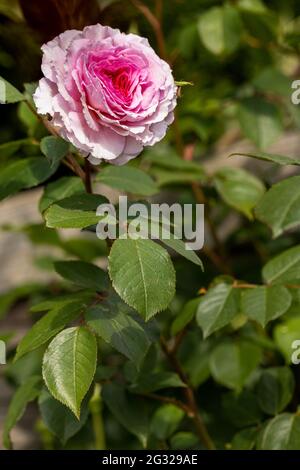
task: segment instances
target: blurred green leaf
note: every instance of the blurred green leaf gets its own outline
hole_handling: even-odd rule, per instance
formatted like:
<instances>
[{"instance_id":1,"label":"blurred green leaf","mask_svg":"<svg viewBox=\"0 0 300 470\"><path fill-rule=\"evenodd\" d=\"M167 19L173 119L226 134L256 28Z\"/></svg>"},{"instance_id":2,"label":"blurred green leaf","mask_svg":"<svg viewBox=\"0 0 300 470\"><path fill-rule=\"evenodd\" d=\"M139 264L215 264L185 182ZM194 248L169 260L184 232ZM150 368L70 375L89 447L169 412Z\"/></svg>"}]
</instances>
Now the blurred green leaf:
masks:
<instances>
[{"instance_id":1,"label":"blurred green leaf","mask_svg":"<svg viewBox=\"0 0 300 470\"><path fill-rule=\"evenodd\" d=\"M252 140L258 148L265 150L279 137L283 130L283 126L281 114L278 107L271 103L261 98L253 97L242 99L239 105L237 116L245 136Z\"/></svg>"},{"instance_id":2,"label":"blurred green leaf","mask_svg":"<svg viewBox=\"0 0 300 470\"><path fill-rule=\"evenodd\" d=\"M43 377L46 384L53 397L58 400L71 409L75 416L80 420L81 404L90 387L96 370L97 352L97 346L95 336L88 330L84 326L67 328L61 332L53 339L45 353L43 361Z\"/></svg>"}]
</instances>

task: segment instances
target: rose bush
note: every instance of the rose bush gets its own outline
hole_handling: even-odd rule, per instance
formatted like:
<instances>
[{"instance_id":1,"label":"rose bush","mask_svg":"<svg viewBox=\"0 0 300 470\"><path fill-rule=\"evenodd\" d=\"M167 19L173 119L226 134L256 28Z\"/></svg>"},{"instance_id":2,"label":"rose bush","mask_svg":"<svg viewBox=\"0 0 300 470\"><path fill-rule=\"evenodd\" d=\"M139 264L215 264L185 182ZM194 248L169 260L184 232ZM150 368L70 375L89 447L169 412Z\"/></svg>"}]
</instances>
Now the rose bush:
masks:
<instances>
[{"instance_id":1,"label":"rose bush","mask_svg":"<svg viewBox=\"0 0 300 470\"><path fill-rule=\"evenodd\" d=\"M157 56L146 39L133 34L125 34L116 29L98 24L86 28L82 31L72 30L66 31L42 47L43 53L42 71L44 75L34 95L34 100L39 113L51 116L53 124L61 136L76 146L92 163L97 164L106 159L115 164L123 164L135 157L141 152L144 146L152 146L164 137L168 126L174 119L173 111L176 105L176 87L169 65Z\"/></svg>"}]
</instances>

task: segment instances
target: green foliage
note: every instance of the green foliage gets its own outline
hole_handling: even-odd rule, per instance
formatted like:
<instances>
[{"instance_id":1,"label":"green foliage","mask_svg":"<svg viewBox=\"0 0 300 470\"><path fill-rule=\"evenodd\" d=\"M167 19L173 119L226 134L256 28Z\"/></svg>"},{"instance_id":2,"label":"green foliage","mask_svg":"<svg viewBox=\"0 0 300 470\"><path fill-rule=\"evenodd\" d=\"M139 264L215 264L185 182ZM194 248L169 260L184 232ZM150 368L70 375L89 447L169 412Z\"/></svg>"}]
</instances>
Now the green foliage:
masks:
<instances>
[{"instance_id":1,"label":"green foliage","mask_svg":"<svg viewBox=\"0 0 300 470\"><path fill-rule=\"evenodd\" d=\"M143 196L150 196L158 192L158 189L155 184L151 177L142 171L136 168L130 167L125 167L109 166L102 170L97 177L97 181L101 182L113 188L115 188L121 191L127 192Z\"/></svg>"},{"instance_id":2,"label":"green foliage","mask_svg":"<svg viewBox=\"0 0 300 470\"><path fill-rule=\"evenodd\" d=\"M51 166L51 167L55 167L61 160L61 159L65 157L69 149L69 144L62 139L54 136L46 136L41 141L41 152L45 155Z\"/></svg>"},{"instance_id":3,"label":"green foliage","mask_svg":"<svg viewBox=\"0 0 300 470\"><path fill-rule=\"evenodd\" d=\"M167 449L300 450L299 386L298 365L300 358L300 251L299 238L300 210L298 140L300 122L299 92L293 81L298 80L300 7L295 1L251 0L202 2L198 0L163 2L142 1L145 7L137 12L135 2L92 2L96 8L81 9L80 18L50 1L46 11L42 1L32 11L26 2L3 0L0 5L2 19L0 33L0 99L9 105L1 107L0 166L0 199L11 198L0 205L1 227L5 241L1 255L3 283L0 287L1 340L7 342L7 364L0 367L13 393L3 425L3 447L12 448L10 433L31 401L38 415L37 423L29 416L29 426L37 431L39 447L58 449ZM75 147L58 136L58 130L52 128L51 116L38 117L32 96L41 73L40 43L54 37L61 25L43 21L46 15L76 29L95 22L98 5L107 25L144 35L159 54L164 56L171 66L178 94L175 120L162 142L145 148L139 157L125 165L91 165ZM144 238L143 228L151 221L143 215L138 236L130 236L130 219L113 218L112 224L129 233L114 240L99 240L96 226L103 218L95 212L100 204L111 202L117 211L118 192L127 194L129 204L144 202L148 209L152 203L204 204L205 239L203 249L189 250L189 239L175 237L176 219L166 228L163 221L151 220L159 235L153 240ZM34 269L44 269L40 282L31 282L31 268L25 285L15 280L28 274L23 262L10 264L16 242L33 245ZM23 191L32 189L39 198L39 220L34 207L23 212ZM155 15L160 15L161 32L157 27L147 8ZM20 336L19 318L30 326ZM12 270L17 278L11 283ZM169 239L161 235L168 230Z\"/></svg>"}]
</instances>

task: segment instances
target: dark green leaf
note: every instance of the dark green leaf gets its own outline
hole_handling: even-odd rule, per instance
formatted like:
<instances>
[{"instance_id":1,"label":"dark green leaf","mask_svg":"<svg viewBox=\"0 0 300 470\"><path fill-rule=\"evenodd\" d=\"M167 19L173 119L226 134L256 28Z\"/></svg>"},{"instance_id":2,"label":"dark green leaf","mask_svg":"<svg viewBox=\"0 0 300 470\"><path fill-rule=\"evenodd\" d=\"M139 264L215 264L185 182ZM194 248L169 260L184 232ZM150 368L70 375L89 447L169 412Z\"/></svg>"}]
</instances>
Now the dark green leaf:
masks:
<instances>
[{"instance_id":1,"label":"dark green leaf","mask_svg":"<svg viewBox=\"0 0 300 470\"><path fill-rule=\"evenodd\" d=\"M256 389L259 405L264 412L270 415L275 415L284 410L291 400L293 395L295 384L294 377L291 371L288 367L274 367L263 370Z\"/></svg>"},{"instance_id":2,"label":"dark green leaf","mask_svg":"<svg viewBox=\"0 0 300 470\"><path fill-rule=\"evenodd\" d=\"M80 419L80 409L82 401L89 389L95 373L97 356L97 344L94 335L84 327L73 327L64 330L55 337L50 344L44 356L43 363L43 377L49 390L54 397L70 408L77 418Z\"/></svg>"},{"instance_id":3,"label":"dark green leaf","mask_svg":"<svg viewBox=\"0 0 300 470\"><path fill-rule=\"evenodd\" d=\"M32 376L27 380L18 388L13 397L11 401L4 421L3 440L4 447L11 448L10 436L10 432L22 416L28 403L36 399L40 392L42 382L41 377L37 376Z\"/></svg>"},{"instance_id":4,"label":"dark green leaf","mask_svg":"<svg viewBox=\"0 0 300 470\"><path fill-rule=\"evenodd\" d=\"M52 167L57 166L61 160L65 157L69 150L69 143L59 137L52 136L48 136L43 138L40 145L42 153L44 154Z\"/></svg>"}]
</instances>

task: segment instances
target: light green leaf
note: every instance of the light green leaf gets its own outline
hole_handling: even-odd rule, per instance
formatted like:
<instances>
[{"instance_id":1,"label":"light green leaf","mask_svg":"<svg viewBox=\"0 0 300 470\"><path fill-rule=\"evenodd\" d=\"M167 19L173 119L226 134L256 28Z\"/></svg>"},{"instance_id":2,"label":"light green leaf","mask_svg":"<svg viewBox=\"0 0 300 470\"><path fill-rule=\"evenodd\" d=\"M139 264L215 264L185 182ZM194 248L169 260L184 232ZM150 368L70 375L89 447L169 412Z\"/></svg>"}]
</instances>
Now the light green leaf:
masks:
<instances>
[{"instance_id":1,"label":"light green leaf","mask_svg":"<svg viewBox=\"0 0 300 470\"><path fill-rule=\"evenodd\" d=\"M158 439L162 441L169 438L176 430L180 424L184 416L184 411L176 406L172 404L163 405L156 410L151 421L150 428L151 433Z\"/></svg>"},{"instance_id":2,"label":"light green leaf","mask_svg":"<svg viewBox=\"0 0 300 470\"><path fill-rule=\"evenodd\" d=\"M93 264L87 262L74 260L68 261L58 261L54 263L54 267L57 273L69 281L72 282L81 287L85 287L89 289L94 289L99 292L108 288L109 280L107 274L101 269L97 266Z\"/></svg>"},{"instance_id":3,"label":"light green leaf","mask_svg":"<svg viewBox=\"0 0 300 470\"><path fill-rule=\"evenodd\" d=\"M32 284L27 284L21 285L4 293L0 295L0 320L5 317L9 310L17 301L27 297L36 292L39 292L44 286L37 284Z\"/></svg>"},{"instance_id":4,"label":"light green leaf","mask_svg":"<svg viewBox=\"0 0 300 470\"><path fill-rule=\"evenodd\" d=\"M43 377L49 390L54 397L70 408L77 418L80 419L80 409L82 400L88 391L92 382L96 370L97 350L97 344L94 335L84 327L72 327L62 331L53 339L45 353L43 361Z\"/></svg>"},{"instance_id":5,"label":"light green leaf","mask_svg":"<svg viewBox=\"0 0 300 470\"><path fill-rule=\"evenodd\" d=\"M107 383L102 388L102 396L105 403L117 421L121 423L124 428L137 437L145 449L147 444L148 434L148 417L144 401L140 401L135 395L132 399L126 392L121 384L113 383Z\"/></svg>"},{"instance_id":6,"label":"light green leaf","mask_svg":"<svg viewBox=\"0 0 300 470\"><path fill-rule=\"evenodd\" d=\"M44 216L45 217L47 226L51 228L85 228L98 223L101 217L96 215L97 206L108 201L102 196L94 194L78 194L61 200L54 203L45 211Z\"/></svg>"},{"instance_id":7,"label":"light green leaf","mask_svg":"<svg viewBox=\"0 0 300 470\"><path fill-rule=\"evenodd\" d=\"M291 82L290 78L283 74L277 69L272 67L268 67L260 72L255 78L252 83L257 89L268 93L272 93L283 96L290 99L291 91Z\"/></svg>"},{"instance_id":8,"label":"light green leaf","mask_svg":"<svg viewBox=\"0 0 300 470\"><path fill-rule=\"evenodd\" d=\"M239 294L238 289L234 289L231 285L221 283L210 289L200 300L196 316L198 325L202 328L204 336L205 338L215 331L227 325L239 312Z\"/></svg>"},{"instance_id":9,"label":"light green leaf","mask_svg":"<svg viewBox=\"0 0 300 470\"><path fill-rule=\"evenodd\" d=\"M27 404L32 401L36 399L40 392L42 383L40 376L32 376L23 383L17 390L13 396L11 401L4 421L3 438L3 443L4 447L8 449L11 448L10 433L12 429L21 418L25 410Z\"/></svg>"},{"instance_id":10,"label":"light green leaf","mask_svg":"<svg viewBox=\"0 0 300 470\"><path fill-rule=\"evenodd\" d=\"M50 395L47 390L43 390L39 398L39 408L43 422L52 433L59 438L63 445L84 426L88 417L88 406L83 407L80 419L79 421L70 410Z\"/></svg>"},{"instance_id":11,"label":"light green leaf","mask_svg":"<svg viewBox=\"0 0 300 470\"><path fill-rule=\"evenodd\" d=\"M77 318L85 305L80 302L73 302L71 303L63 304L55 308L45 315L38 321L32 327L23 338L19 344L16 351L15 361L17 360L25 354L39 347L48 341L65 327L65 325L71 322Z\"/></svg>"},{"instance_id":12,"label":"light green leaf","mask_svg":"<svg viewBox=\"0 0 300 470\"><path fill-rule=\"evenodd\" d=\"M151 177L146 173L139 169L133 167L119 166L108 166L100 172L97 176L97 181L101 182L109 186L117 189L121 191L128 192L139 195L144 196L150 196L157 193L158 189L155 183Z\"/></svg>"},{"instance_id":13,"label":"light green leaf","mask_svg":"<svg viewBox=\"0 0 300 470\"><path fill-rule=\"evenodd\" d=\"M246 289L242 294L242 313L255 320L263 326L265 326L268 322L277 318L285 313L291 305L292 299L291 295L285 287L281 286L260 286L252 289Z\"/></svg>"},{"instance_id":14,"label":"light green leaf","mask_svg":"<svg viewBox=\"0 0 300 470\"><path fill-rule=\"evenodd\" d=\"M217 171L214 178L217 190L226 203L246 215L249 219L253 219L252 211L265 192L265 187L261 181L250 173L245 170L237 168L225 167Z\"/></svg>"},{"instance_id":15,"label":"light green leaf","mask_svg":"<svg viewBox=\"0 0 300 470\"><path fill-rule=\"evenodd\" d=\"M204 12L200 17L198 24L198 28L201 39L206 48L215 55L229 54L235 51L239 45L242 29L241 20L237 9L227 5L223 7L214 7Z\"/></svg>"},{"instance_id":16,"label":"light green leaf","mask_svg":"<svg viewBox=\"0 0 300 470\"><path fill-rule=\"evenodd\" d=\"M261 349L252 343L244 341L241 341L237 343L234 342L230 343L228 342L218 345L212 353L210 359L210 370L215 380L226 387L240 391L251 374L258 365L261 359Z\"/></svg>"},{"instance_id":17,"label":"light green leaf","mask_svg":"<svg viewBox=\"0 0 300 470\"><path fill-rule=\"evenodd\" d=\"M85 316L87 323L92 330L105 341L118 351L123 354L136 364L140 365L144 358L150 345L150 341L146 332L142 325L136 322L130 315L130 308L115 296L109 298L94 306L88 309Z\"/></svg>"},{"instance_id":18,"label":"light green leaf","mask_svg":"<svg viewBox=\"0 0 300 470\"><path fill-rule=\"evenodd\" d=\"M40 146L42 152L46 157L51 167L58 165L61 160L65 157L69 150L69 143L59 137L51 136L47 136L42 139Z\"/></svg>"},{"instance_id":19,"label":"light green leaf","mask_svg":"<svg viewBox=\"0 0 300 470\"><path fill-rule=\"evenodd\" d=\"M284 251L270 260L263 268L262 273L263 279L269 284L276 284L291 283L300 281L300 246L295 246Z\"/></svg>"},{"instance_id":20,"label":"light green leaf","mask_svg":"<svg viewBox=\"0 0 300 470\"><path fill-rule=\"evenodd\" d=\"M49 184L45 187L44 192L40 200L39 204L39 208L40 212L44 212L50 205L57 201L67 198L76 194L84 193L85 189L82 180L78 177L63 177Z\"/></svg>"},{"instance_id":21,"label":"light green leaf","mask_svg":"<svg viewBox=\"0 0 300 470\"><path fill-rule=\"evenodd\" d=\"M12 85L4 79L5 78L0 77L0 105L1 103L5 103L7 104L19 102L24 100L25 98L23 94Z\"/></svg>"},{"instance_id":22,"label":"light green leaf","mask_svg":"<svg viewBox=\"0 0 300 470\"><path fill-rule=\"evenodd\" d=\"M300 418L298 415L289 413L283 413L270 420L260 434L257 446L258 450L300 450Z\"/></svg>"},{"instance_id":23,"label":"light green leaf","mask_svg":"<svg viewBox=\"0 0 300 470\"><path fill-rule=\"evenodd\" d=\"M41 157L30 157L11 162L1 169L0 176L0 200L21 190L24 189L36 186L49 178L56 170L56 168L51 168L47 160Z\"/></svg>"},{"instance_id":24,"label":"light green leaf","mask_svg":"<svg viewBox=\"0 0 300 470\"><path fill-rule=\"evenodd\" d=\"M257 385L256 390L259 405L264 412L270 415L275 415L284 410L291 400L293 396L295 385L294 377L289 367L274 367L263 370Z\"/></svg>"},{"instance_id":25,"label":"light green leaf","mask_svg":"<svg viewBox=\"0 0 300 470\"><path fill-rule=\"evenodd\" d=\"M123 300L138 311L146 321L158 312L167 308L175 293L175 271L167 251L151 240L141 239L134 240L130 239L119 239L114 242L109 257L109 272L114 288Z\"/></svg>"},{"instance_id":26,"label":"light green leaf","mask_svg":"<svg viewBox=\"0 0 300 470\"><path fill-rule=\"evenodd\" d=\"M278 108L273 104L261 98L253 97L246 98L241 101L238 108L238 118L242 129L245 135L255 143L257 147L263 150L272 144L280 135L283 130L283 126L281 114Z\"/></svg>"},{"instance_id":27,"label":"light green leaf","mask_svg":"<svg viewBox=\"0 0 300 470\"><path fill-rule=\"evenodd\" d=\"M274 238L280 236L283 231L294 227L300 225L300 176L293 176L282 181L272 186L263 197L255 209L255 216L260 220L268 225L272 230Z\"/></svg>"}]
</instances>

